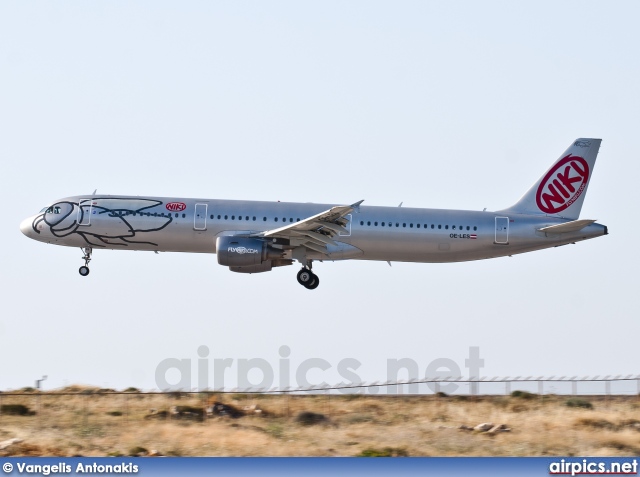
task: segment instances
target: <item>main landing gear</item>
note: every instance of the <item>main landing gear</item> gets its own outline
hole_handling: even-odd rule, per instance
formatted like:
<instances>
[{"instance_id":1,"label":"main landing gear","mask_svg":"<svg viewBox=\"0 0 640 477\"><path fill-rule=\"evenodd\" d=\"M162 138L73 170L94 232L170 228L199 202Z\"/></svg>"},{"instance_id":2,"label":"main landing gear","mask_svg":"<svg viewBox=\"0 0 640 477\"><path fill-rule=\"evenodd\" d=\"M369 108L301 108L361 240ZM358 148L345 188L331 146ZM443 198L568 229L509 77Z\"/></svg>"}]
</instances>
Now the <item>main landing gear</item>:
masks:
<instances>
[{"instance_id":1,"label":"main landing gear","mask_svg":"<svg viewBox=\"0 0 640 477\"><path fill-rule=\"evenodd\" d=\"M83 259L85 261L85 265L80 267L79 270L79 274L84 277L86 277L90 272L88 265L91 260L92 248L90 247L85 247L80 250L82 250L84 254Z\"/></svg>"},{"instance_id":2,"label":"main landing gear","mask_svg":"<svg viewBox=\"0 0 640 477\"><path fill-rule=\"evenodd\" d=\"M318 287L320 281L317 275L312 272L310 265L308 267L304 267L298 272L297 277L298 282L306 288L309 289L314 289Z\"/></svg>"}]
</instances>

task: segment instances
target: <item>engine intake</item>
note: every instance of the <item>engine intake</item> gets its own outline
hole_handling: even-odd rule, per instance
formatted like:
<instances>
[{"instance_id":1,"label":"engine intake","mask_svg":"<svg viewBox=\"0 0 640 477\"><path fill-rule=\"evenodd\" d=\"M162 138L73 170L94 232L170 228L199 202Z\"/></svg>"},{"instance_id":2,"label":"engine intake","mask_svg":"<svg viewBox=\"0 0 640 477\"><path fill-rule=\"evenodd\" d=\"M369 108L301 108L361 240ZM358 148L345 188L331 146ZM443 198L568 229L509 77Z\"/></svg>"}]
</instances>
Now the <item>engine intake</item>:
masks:
<instances>
[{"instance_id":1,"label":"engine intake","mask_svg":"<svg viewBox=\"0 0 640 477\"><path fill-rule=\"evenodd\" d=\"M232 267L232 271L241 271L233 269L239 267L250 267L256 271L269 271L271 268L271 260L281 259L283 251L269 246L264 240L249 238L226 236L216 238L216 249L218 264L225 266Z\"/></svg>"}]
</instances>

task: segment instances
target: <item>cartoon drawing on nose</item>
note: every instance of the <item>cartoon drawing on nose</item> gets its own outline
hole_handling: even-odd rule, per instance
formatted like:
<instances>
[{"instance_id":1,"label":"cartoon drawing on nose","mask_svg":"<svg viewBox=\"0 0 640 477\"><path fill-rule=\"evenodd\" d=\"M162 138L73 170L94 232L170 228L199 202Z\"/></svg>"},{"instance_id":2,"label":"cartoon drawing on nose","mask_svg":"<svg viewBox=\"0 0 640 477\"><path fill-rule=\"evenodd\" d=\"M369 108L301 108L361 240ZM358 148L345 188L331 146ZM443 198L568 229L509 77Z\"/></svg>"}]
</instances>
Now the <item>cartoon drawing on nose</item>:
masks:
<instances>
[{"instance_id":1,"label":"cartoon drawing on nose","mask_svg":"<svg viewBox=\"0 0 640 477\"><path fill-rule=\"evenodd\" d=\"M56 237L67 237L75 234L81 236L88 245L92 247L122 246L126 247L130 244L145 244L157 246L154 242L139 240L140 236L146 233L162 230L173 221L171 214L162 212L149 212L152 208L162 205L162 201L146 199L94 198L77 202L64 201L56 203L34 218L32 229L40 235L43 224L47 226L51 234Z\"/></svg>"}]
</instances>

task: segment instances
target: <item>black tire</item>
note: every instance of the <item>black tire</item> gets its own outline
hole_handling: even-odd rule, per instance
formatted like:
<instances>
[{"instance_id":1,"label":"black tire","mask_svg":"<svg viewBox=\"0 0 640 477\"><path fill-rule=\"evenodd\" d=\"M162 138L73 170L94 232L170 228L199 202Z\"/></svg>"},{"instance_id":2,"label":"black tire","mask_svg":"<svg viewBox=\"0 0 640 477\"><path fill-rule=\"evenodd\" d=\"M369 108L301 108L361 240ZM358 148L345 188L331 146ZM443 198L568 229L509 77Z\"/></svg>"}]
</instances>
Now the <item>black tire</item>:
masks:
<instances>
[{"instance_id":1,"label":"black tire","mask_svg":"<svg viewBox=\"0 0 640 477\"><path fill-rule=\"evenodd\" d=\"M87 266L83 266L79 268L79 274L84 277L88 276L90 272L89 268Z\"/></svg>"},{"instance_id":2,"label":"black tire","mask_svg":"<svg viewBox=\"0 0 640 477\"><path fill-rule=\"evenodd\" d=\"M303 268L298 272L297 277L298 282L302 285L306 287L311 283L312 283L315 276L309 269L305 268Z\"/></svg>"},{"instance_id":3,"label":"black tire","mask_svg":"<svg viewBox=\"0 0 640 477\"><path fill-rule=\"evenodd\" d=\"M311 284L307 285L306 284L306 288L312 290L317 288L320 282L320 281L317 275L314 274L314 280Z\"/></svg>"}]
</instances>

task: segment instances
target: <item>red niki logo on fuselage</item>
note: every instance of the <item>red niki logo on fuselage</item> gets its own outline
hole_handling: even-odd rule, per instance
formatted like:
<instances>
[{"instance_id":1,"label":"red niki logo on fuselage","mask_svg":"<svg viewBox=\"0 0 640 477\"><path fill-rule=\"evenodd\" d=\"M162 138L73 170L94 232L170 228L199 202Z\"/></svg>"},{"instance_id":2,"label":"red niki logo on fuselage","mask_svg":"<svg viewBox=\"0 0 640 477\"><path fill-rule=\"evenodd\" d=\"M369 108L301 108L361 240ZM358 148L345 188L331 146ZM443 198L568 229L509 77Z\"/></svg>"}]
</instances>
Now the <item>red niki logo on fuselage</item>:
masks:
<instances>
[{"instance_id":1,"label":"red niki logo on fuselage","mask_svg":"<svg viewBox=\"0 0 640 477\"><path fill-rule=\"evenodd\" d=\"M558 213L566 209L574 203L581 195L584 191L588 182L589 174L589 165L582 157L568 155L561 160L545 175L538 188L536 195L536 203L540 210L549 214L553 214Z\"/></svg>"},{"instance_id":2,"label":"red niki logo on fuselage","mask_svg":"<svg viewBox=\"0 0 640 477\"><path fill-rule=\"evenodd\" d=\"M186 204L181 202L172 202L166 204L166 209L173 212L178 212L182 211L186 209Z\"/></svg>"}]
</instances>

